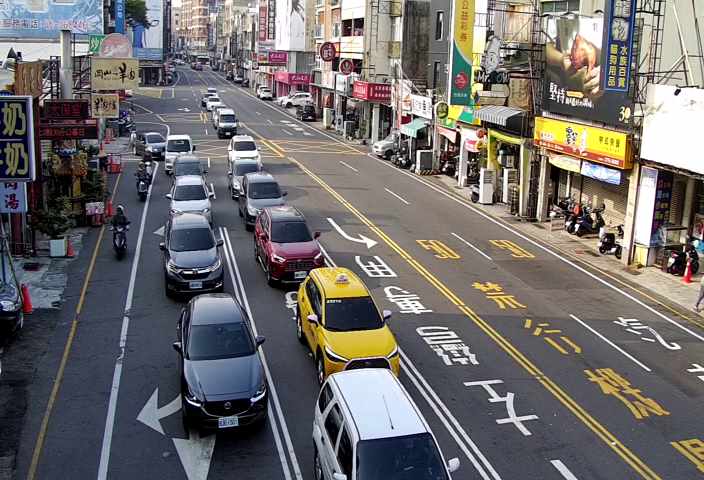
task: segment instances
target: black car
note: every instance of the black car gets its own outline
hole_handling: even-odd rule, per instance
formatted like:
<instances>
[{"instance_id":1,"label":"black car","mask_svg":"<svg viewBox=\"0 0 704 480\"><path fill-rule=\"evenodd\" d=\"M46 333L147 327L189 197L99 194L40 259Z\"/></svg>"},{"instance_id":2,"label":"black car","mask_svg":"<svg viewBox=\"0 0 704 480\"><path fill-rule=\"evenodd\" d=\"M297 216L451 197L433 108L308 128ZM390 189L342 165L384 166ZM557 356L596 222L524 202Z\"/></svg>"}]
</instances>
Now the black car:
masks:
<instances>
[{"instance_id":1,"label":"black car","mask_svg":"<svg viewBox=\"0 0 704 480\"><path fill-rule=\"evenodd\" d=\"M207 218L199 213L174 213L170 217L165 228L165 242L159 244L164 254L165 282L165 292L167 296L179 293L223 292L224 272L218 247L222 246L224 241L215 239L212 229Z\"/></svg>"},{"instance_id":2,"label":"black car","mask_svg":"<svg viewBox=\"0 0 704 480\"><path fill-rule=\"evenodd\" d=\"M181 359L181 378L182 412L184 425L210 429L225 429L263 423L266 417L268 398L268 389L263 367L257 352L258 347L264 342L264 337L252 335L249 325L249 320L244 309L230 294L208 294L194 297L182 311L177 328L178 341L173 344Z\"/></svg>"},{"instance_id":3,"label":"black car","mask_svg":"<svg viewBox=\"0 0 704 480\"><path fill-rule=\"evenodd\" d=\"M311 104L307 104L296 107L296 117L302 121L309 120L316 121L316 113L315 106Z\"/></svg>"},{"instance_id":4,"label":"black car","mask_svg":"<svg viewBox=\"0 0 704 480\"><path fill-rule=\"evenodd\" d=\"M166 144L165 138L159 132L143 132L137 133L135 143L133 147L133 154L136 155L142 156L145 161L160 160L164 158L164 152Z\"/></svg>"}]
</instances>

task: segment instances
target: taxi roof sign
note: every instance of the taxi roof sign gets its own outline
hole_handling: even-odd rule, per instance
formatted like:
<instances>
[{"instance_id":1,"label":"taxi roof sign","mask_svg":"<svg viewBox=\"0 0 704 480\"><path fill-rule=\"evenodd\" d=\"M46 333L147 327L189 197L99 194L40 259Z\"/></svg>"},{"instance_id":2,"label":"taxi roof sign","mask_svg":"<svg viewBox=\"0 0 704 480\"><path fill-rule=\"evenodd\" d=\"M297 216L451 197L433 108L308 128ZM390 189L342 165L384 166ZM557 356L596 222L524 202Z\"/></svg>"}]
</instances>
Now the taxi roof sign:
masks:
<instances>
[{"instance_id":1,"label":"taxi roof sign","mask_svg":"<svg viewBox=\"0 0 704 480\"><path fill-rule=\"evenodd\" d=\"M335 283L338 284L347 284L349 283L349 279L347 275L343 273L339 273L341 274L338 274L335 280Z\"/></svg>"}]
</instances>

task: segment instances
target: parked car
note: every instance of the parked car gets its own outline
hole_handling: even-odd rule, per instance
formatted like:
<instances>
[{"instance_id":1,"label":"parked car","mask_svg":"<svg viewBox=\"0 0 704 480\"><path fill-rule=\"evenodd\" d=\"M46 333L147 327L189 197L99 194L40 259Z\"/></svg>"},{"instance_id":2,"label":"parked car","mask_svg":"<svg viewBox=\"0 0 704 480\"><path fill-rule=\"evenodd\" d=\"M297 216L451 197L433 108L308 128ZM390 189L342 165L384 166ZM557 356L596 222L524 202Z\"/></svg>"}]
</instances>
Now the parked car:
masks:
<instances>
[{"instance_id":1,"label":"parked car","mask_svg":"<svg viewBox=\"0 0 704 480\"><path fill-rule=\"evenodd\" d=\"M392 130L390 134L385 138L373 143L372 148L373 153L378 156L386 159L390 159L393 154L399 149L400 139L400 133L396 130Z\"/></svg>"},{"instance_id":2,"label":"parked car","mask_svg":"<svg viewBox=\"0 0 704 480\"><path fill-rule=\"evenodd\" d=\"M245 174L259 172L263 169L260 161L256 159L245 158L243 159L236 159L232 162L230 162L230 167L228 173L230 180L228 183L228 189L230 192L232 199L237 200L242 192L242 181Z\"/></svg>"},{"instance_id":3,"label":"parked car","mask_svg":"<svg viewBox=\"0 0 704 480\"><path fill-rule=\"evenodd\" d=\"M191 154L196 150L196 146L193 143L189 135L168 135L166 142L166 146L164 155L165 159L164 166L165 171L168 175L172 172L175 159L180 155L185 154Z\"/></svg>"},{"instance_id":4,"label":"parked car","mask_svg":"<svg viewBox=\"0 0 704 480\"><path fill-rule=\"evenodd\" d=\"M198 175L175 177L170 193L165 195L170 201L170 213L173 214L188 212L202 214L212 225L213 221L212 208L210 199L215 195L210 191L202 176Z\"/></svg>"},{"instance_id":5,"label":"parked car","mask_svg":"<svg viewBox=\"0 0 704 480\"><path fill-rule=\"evenodd\" d=\"M285 203L284 198L288 192L282 192L279 185L271 174L264 172L246 174L243 178L242 185L242 193L239 198L238 206L239 210L239 214L243 219L246 230L252 230L257 216L263 208L273 206L283 205Z\"/></svg>"},{"instance_id":6,"label":"parked car","mask_svg":"<svg viewBox=\"0 0 704 480\"><path fill-rule=\"evenodd\" d=\"M227 136L232 136L237 135L239 125L235 114L234 110L227 108L223 108L218 111L217 120L215 127L217 132L218 138L223 138Z\"/></svg>"},{"instance_id":7,"label":"parked car","mask_svg":"<svg viewBox=\"0 0 704 480\"><path fill-rule=\"evenodd\" d=\"M240 86L244 88L248 88L250 86L250 82L248 78L244 78Z\"/></svg>"},{"instance_id":8,"label":"parked car","mask_svg":"<svg viewBox=\"0 0 704 480\"><path fill-rule=\"evenodd\" d=\"M231 140L228 146L228 158L229 162L233 162L239 159L252 159L257 161L261 164L261 156L258 148L253 138L248 135L235 135Z\"/></svg>"},{"instance_id":9,"label":"parked car","mask_svg":"<svg viewBox=\"0 0 704 480\"><path fill-rule=\"evenodd\" d=\"M182 293L222 292L224 283L224 271L220 254L217 249L223 244L222 240L216 240L211 227L207 220L203 215L195 213L179 213L170 216L165 227L165 235L164 242L159 244L164 256L164 264L165 292L167 296Z\"/></svg>"},{"instance_id":10,"label":"parked car","mask_svg":"<svg viewBox=\"0 0 704 480\"><path fill-rule=\"evenodd\" d=\"M286 108L296 107L313 101L312 95L307 92L296 92L291 94L290 94L282 100L281 105Z\"/></svg>"},{"instance_id":11,"label":"parked car","mask_svg":"<svg viewBox=\"0 0 704 480\"><path fill-rule=\"evenodd\" d=\"M296 118L297 118L303 121L309 120L312 121L316 121L316 110L314 104L310 103L304 105L300 105L296 107Z\"/></svg>"},{"instance_id":12,"label":"parked car","mask_svg":"<svg viewBox=\"0 0 704 480\"><path fill-rule=\"evenodd\" d=\"M272 100L272 97L273 98L271 89L267 87L264 87L259 89L258 93L258 97L262 100Z\"/></svg>"},{"instance_id":13,"label":"parked car","mask_svg":"<svg viewBox=\"0 0 704 480\"><path fill-rule=\"evenodd\" d=\"M200 158L194 155L187 154L179 156L175 161L173 168L173 175L174 179L184 176L193 176L191 175L203 176L207 173L207 169L204 165Z\"/></svg>"},{"instance_id":14,"label":"parked car","mask_svg":"<svg viewBox=\"0 0 704 480\"><path fill-rule=\"evenodd\" d=\"M137 133L134 146L133 147L133 154L136 155L142 156L145 161L159 160L163 158L166 145L166 141L160 133L156 132L146 132L142 133Z\"/></svg>"},{"instance_id":15,"label":"parked car","mask_svg":"<svg viewBox=\"0 0 704 480\"><path fill-rule=\"evenodd\" d=\"M211 96L206 99L206 103L205 107L208 112L212 111L213 108L216 104L219 105L221 104L224 105L221 100L218 96Z\"/></svg>"},{"instance_id":16,"label":"parked car","mask_svg":"<svg viewBox=\"0 0 704 480\"><path fill-rule=\"evenodd\" d=\"M226 75L226 80L233 80L234 76L233 72L229 71Z\"/></svg>"},{"instance_id":17,"label":"parked car","mask_svg":"<svg viewBox=\"0 0 704 480\"><path fill-rule=\"evenodd\" d=\"M279 282L291 283L303 281L313 268L324 266L324 258L317 240L319 232L311 235L303 215L294 206L279 206L275 207L264 208L257 217L254 233L255 251L255 259L262 267L266 275L267 283L273 285Z\"/></svg>"},{"instance_id":18,"label":"parked car","mask_svg":"<svg viewBox=\"0 0 704 480\"><path fill-rule=\"evenodd\" d=\"M257 351L266 339L262 336L254 336L250 326L250 321L244 309L230 294L208 294L194 297L183 310L177 324L178 340L173 345L180 357L182 413L184 425L219 430L263 423L266 419L268 402L268 391L265 373Z\"/></svg>"},{"instance_id":19,"label":"parked car","mask_svg":"<svg viewBox=\"0 0 704 480\"><path fill-rule=\"evenodd\" d=\"M241 84L243 80L243 76L239 74L235 74L233 79L233 83L237 84Z\"/></svg>"},{"instance_id":20,"label":"parked car","mask_svg":"<svg viewBox=\"0 0 704 480\"><path fill-rule=\"evenodd\" d=\"M11 263L12 259L7 254L0 252L0 255L6 255L3 265L5 269L5 282L0 283L0 348L23 328L24 318L22 307L23 302L20 285L18 282ZM6 244L4 251L9 251Z\"/></svg>"},{"instance_id":21,"label":"parked car","mask_svg":"<svg viewBox=\"0 0 704 480\"><path fill-rule=\"evenodd\" d=\"M358 479L417 479L450 480L450 474L460 468L459 458L452 458L446 463L437 441L419 409L397 378L386 369L360 369L333 374L323 385L315 405L313 426L314 460L314 479L319 480Z\"/></svg>"},{"instance_id":22,"label":"parked car","mask_svg":"<svg viewBox=\"0 0 704 480\"><path fill-rule=\"evenodd\" d=\"M360 278L347 268L332 268L326 267L313 269L298 290L298 300L296 318L298 340L309 347L315 359L318 380L322 384L328 375L345 370L360 368L388 368L398 375L400 371L400 362L397 342L387 323L392 313L387 310L380 312L369 291Z\"/></svg>"}]
</instances>

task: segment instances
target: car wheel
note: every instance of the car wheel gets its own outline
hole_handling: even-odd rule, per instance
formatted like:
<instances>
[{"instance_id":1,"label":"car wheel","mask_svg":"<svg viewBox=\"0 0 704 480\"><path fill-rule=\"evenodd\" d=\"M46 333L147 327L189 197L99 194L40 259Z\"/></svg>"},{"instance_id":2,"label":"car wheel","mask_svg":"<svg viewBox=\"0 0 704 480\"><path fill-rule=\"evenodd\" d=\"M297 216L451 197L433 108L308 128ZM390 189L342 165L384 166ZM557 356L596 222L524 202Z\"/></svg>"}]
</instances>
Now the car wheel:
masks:
<instances>
[{"instance_id":1,"label":"car wheel","mask_svg":"<svg viewBox=\"0 0 704 480\"><path fill-rule=\"evenodd\" d=\"M185 408L182 408L182 423L185 433L188 434L190 433L191 421L188 416Z\"/></svg>"},{"instance_id":2,"label":"car wheel","mask_svg":"<svg viewBox=\"0 0 704 480\"><path fill-rule=\"evenodd\" d=\"M322 467L320 459L318 452L316 447L316 449L314 449L314 476L315 480L323 480L323 474Z\"/></svg>"},{"instance_id":3,"label":"car wheel","mask_svg":"<svg viewBox=\"0 0 704 480\"><path fill-rule=\"evenodd\" d=\"M287 103L285 106L286 109L287 107L287 109L292 107L292 104L291 103Z\"/></svg>"},{"instance_id":4,"label":"car wheel","mask_svg":"<svg viewBox=\"0 0 704 480\"><path fill-rule=\"evenodd\" d=\"M168 287L168 282L165 273L164 280L164 291L167 298L172 298L172 293Z\"/></svg>"},{"instance_id":5,"label":"car wheel","mask_svg":"<svg viewBox=\"0 0 704 480\"><path fill-rule=\"evenodd\" d=\"M297 308L296 313L296 333L298 341L302 344L305 344L305 338L302 329L302 322L301 317L300 310L301 309Z\"/></svg>"},{"instance_id":6,"label":"car wheel","mask_svg":"<svg viewBox=\"0 0 704 480\"><path fill-rule=\"evenodd\" d=\"M276 285L276 281L271 275L271 264L267 262L266 276L267 284L272 287Z\"/></svg>"},{"instance_id":7,"label":"car wheel","mask_svg":"<svg viewBox=\"0 0 704 480\"><path fill-rule=\"evenodd\" d=\"M319 384L321 385L324 383L325 379L325 370L323 356L322 352L318 351L316 367L318 380Z\"/></svg>"},{"instance_id":8,"label":"car wheel","mask_svg":"<svg viewBox=\"0 0 704 480\"><path fill-rule=\"evenodd\" d=\"M240 217L244 217L243 213L241 209L242 208L238 208L238 213Z\"/></svg>"},{"instance_id":9,"label":"car wheel","mask_svg":"<svg viewBox=\"0 0 704 480\"><path fill-rule=\"evenodd\" d=\"M390 160L393 153L391 150L385 152L384 157L386 160Z\"/></svg>"}]
</instances>

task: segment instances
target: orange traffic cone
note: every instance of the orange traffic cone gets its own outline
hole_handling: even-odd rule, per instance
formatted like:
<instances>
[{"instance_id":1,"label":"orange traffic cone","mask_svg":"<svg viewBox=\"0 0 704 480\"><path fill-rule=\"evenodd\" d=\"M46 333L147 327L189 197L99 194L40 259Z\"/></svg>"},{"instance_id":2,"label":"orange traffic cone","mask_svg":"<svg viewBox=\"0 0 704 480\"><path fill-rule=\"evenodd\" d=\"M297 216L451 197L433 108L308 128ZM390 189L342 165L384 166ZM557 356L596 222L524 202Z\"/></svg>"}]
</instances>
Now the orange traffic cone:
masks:
<instances>
[{"instance_id":1,"label":"orange traffic cone","mask_svg":"<svg viewBox=\"0 0 704 480\"><path fill-rule=\"evenodd\" d=\"M33 314L33 308L30 295L29 290L26 284L22 284L21 287L22 297L23 301L22 306L22 310L23 314Z\"/></svg>"},{"instance_id":2,"label":"orange traffic cone","mask_svg":"<svg viewBox=\"0 0 704 480\"><path fill-rule=\"evenodd\" d=\"M105 215L108 217L112 217L113 215L113 211L112 200L108 199L110 200L107 200L107 203L105 211Z\"/></svg>"},{"instance_id":3,"label":"orange traffic cone","mask_svg":"<svg viewBox=\"0 0 704 480\"><path fill-rule=\"evenodd\" d=\"M72 258L76 255L75 254L70 237L67 237L67 252L66 257L71 258Z\"/></svg>"},{"instance_id":4,"label":"orange traffic cone","mask_svg":"<svg viewBox=\"0 0 704 480\"><path fill-rule=\"evenodd\" d=\"M692 281L692 276L691 259L688 258L684 275L683 282L688 284L693 282Z\"/></svg>"}]
</instances>

